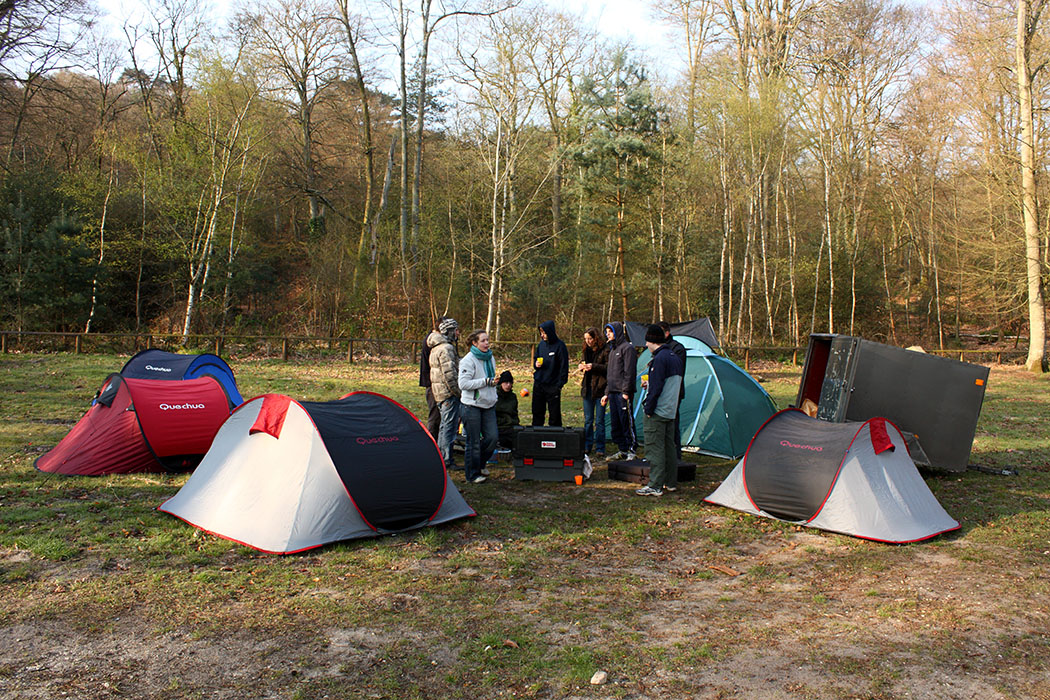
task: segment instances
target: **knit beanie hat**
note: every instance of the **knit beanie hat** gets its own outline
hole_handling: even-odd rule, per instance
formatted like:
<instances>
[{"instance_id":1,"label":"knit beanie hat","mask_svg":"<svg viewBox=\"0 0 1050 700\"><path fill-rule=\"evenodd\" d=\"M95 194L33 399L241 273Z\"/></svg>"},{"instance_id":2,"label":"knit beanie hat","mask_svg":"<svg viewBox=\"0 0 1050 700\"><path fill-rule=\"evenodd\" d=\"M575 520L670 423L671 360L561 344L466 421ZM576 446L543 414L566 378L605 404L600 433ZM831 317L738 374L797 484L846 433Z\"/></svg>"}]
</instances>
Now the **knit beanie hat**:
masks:
<instances>
[{"instance_id":1,"label":"knit beanie hat","mask_svg":"<svg viewBox=\"0 0 1050 700\"><path fill-rule=\"evenodd\" d=\"M498 384L511 383L513 384L514 380L512 374L509 370L505 370L499 375Z\"/></svg>"},{"instance_id":2,"label":"knit beanie hat","mask_svg":"<svg viewBox=\"0 0 1050 700\"><path fill-rule=\"evenodd\" d=\"M650 324L646 332L645 337L645 342L651 342L655 344L663 344L666 340L665 332L658 324Z\"/></svg>"},{"instance_id":3,"label":"knit beanie hat","mask_svg":"<svg viewBox=\"0 0 1050 700\"><path fill-rule=\"evenodd\" d=\"M458 322L452 318L444 318L439 324L438 328L439 332L449 338L459 327Z\"/></svg>"}]
</instances>

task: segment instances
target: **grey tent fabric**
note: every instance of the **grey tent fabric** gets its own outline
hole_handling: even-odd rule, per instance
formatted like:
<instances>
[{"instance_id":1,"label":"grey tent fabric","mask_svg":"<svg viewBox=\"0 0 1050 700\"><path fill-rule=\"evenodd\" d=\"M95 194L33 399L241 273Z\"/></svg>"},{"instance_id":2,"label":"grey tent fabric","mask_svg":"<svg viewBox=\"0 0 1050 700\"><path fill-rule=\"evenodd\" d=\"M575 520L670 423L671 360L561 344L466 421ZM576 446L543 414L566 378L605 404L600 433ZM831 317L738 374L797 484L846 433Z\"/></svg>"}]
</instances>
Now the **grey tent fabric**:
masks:
<instances>
[{"instance_id":1,"label":"grey tent fabric","mask_svg":"<svg viewBox=\"0 0 1050 700\"><path fill-rule=\"evenodd\" d=\"M406 531L475 515L448 476L434 441L411 412L385 397L359 391L327 404L302 404L281 395L265 395L246 402L222 425L208 453L180 491L158 509L205 531L269 553L285 554L299 552L337 541Z\"/></svg>"},{"instance_id":2,"label":"grey tent fabric","mask_svg":"<svg viewBox=\"0 0 1050 700\"><path fill-rule=\"evenodd\" d=\"M907 452L906 441L898 428L880 417L861 423L829 423L811 418L794 408L777 413L758 431L741 461L706 501L745 512L881 542L902 543L920 541L961 527L946 513L923 480Z\"/></svg>"}]
</instances>

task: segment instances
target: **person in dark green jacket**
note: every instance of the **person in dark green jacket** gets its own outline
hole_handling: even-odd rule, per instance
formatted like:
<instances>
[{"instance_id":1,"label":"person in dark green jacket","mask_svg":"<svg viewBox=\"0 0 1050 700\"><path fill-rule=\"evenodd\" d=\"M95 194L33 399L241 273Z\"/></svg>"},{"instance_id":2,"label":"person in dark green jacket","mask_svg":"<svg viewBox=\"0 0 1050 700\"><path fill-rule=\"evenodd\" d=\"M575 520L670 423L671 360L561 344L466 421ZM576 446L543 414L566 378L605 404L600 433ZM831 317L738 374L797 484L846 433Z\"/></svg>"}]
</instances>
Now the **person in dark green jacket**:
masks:
<instances>
[{"instance_id":1,"label":"person in dark green jacket","mask_svg":"<svg viewBox=\"0 0 1050 700\"><path fill-rule=\"evenodd\" d=\"M519 418L517 397L513 390L514 380L512 373L508 369L500 374L497 386L497 401L495 407L497 419L498 437L499 446L505 448L512 448L514 428L520 425Z\"/></svg>"}]
</instances>

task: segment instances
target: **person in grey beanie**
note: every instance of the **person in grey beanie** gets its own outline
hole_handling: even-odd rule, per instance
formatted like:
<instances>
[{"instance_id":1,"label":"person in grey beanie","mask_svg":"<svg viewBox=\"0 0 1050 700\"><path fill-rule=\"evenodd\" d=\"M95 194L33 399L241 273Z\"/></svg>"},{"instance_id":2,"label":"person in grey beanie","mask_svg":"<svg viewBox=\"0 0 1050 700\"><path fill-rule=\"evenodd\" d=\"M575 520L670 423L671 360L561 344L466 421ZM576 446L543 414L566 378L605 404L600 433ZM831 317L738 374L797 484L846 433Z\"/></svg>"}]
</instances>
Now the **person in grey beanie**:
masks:
<instances>
[{"instance_id":1,"label":"person in grey beanie","mask_svg":"<svg viewBox=\"0 0 1050 700\"><path fill-rule=\"evenodd\" d=\"M441 420L436 440L447 470L454 467L451 449L459 425L460 415L460 391L458 382L459 358L456 346L460 333L458 323L453 318L444 318L439 324L438 329L430 334L427 339L427 345L430 349L430 370L431 390L440 410Z\"/></svg>"}]
</instances>

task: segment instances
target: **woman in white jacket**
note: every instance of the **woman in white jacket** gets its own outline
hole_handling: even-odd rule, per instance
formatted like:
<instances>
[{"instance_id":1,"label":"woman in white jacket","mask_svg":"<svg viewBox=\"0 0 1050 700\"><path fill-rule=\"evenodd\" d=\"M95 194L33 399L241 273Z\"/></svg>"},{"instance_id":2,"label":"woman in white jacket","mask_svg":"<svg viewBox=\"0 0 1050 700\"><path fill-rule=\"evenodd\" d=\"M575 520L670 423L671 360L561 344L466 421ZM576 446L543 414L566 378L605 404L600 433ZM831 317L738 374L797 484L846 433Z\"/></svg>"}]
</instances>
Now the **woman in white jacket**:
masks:
<instances>
[{"instance_id":1,"label":"woman in white jacket","mask_svg":"<svg viewBox=\"0 0 1050 700\"><path fill-rule=\"evenodd\" d=\"M467 339L471 349L460 360L458 378L458 383L461 393L461 419L466 442L464 463L467 483L481 483L486 480L481 470L496 448L498 433L495 405L497 400L497 374L487 331L478 329L472 332Z\"/></svg>"}]
</instances>

